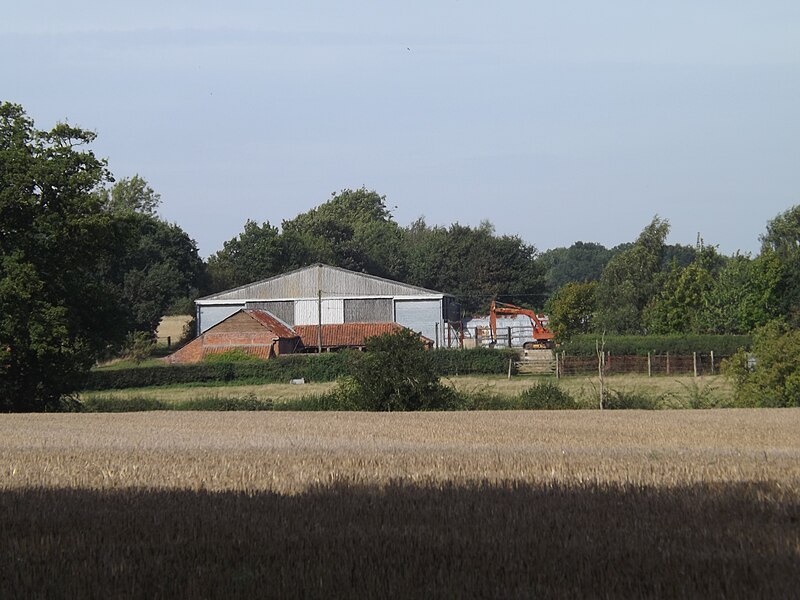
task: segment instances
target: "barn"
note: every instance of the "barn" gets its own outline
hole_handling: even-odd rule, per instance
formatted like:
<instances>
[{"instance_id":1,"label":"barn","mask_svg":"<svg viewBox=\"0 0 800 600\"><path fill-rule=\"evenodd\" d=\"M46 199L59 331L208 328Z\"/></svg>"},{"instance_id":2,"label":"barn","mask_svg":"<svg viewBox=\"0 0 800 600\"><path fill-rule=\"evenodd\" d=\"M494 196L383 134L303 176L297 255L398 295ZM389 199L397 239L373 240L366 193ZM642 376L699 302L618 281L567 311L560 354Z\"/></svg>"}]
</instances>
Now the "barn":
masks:
<instances>
[{"instance_id":1,"label":"barn","mask_svg":"<svg viewBox=\"0 0 800 600\"><path fill-rule=\"evenodd\" d=\"M459 322L461 309L452 295L323 264L315 264L291 272L198 299L196 303L196 319L198 336L243 309L266 311L291 328L314 326L378 323L396 323L416 332L432 341L435 347L458 346L458 336L450 321Z\"/></svg>"}]
</instances>

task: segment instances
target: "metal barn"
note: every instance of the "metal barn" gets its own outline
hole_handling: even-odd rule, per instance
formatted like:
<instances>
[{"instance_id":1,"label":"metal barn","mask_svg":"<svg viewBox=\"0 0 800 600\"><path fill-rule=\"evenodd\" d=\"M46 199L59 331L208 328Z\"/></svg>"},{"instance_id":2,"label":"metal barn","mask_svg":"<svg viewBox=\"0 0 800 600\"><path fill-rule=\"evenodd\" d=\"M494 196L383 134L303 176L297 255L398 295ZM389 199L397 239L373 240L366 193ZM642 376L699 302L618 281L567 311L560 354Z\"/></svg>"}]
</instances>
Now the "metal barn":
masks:
<instances>
[{"instance_id":1,"label":"metal barn","mask_svg":"<svg viewBox=\"0 0 800 600\"><path fill-rule=\"evenodd\" d=\"M307 325L357 323L398 323L432 340L436 347L458 346L458 334L449 328L447 317L457 306L454 297L448 294L323 264L315 264L310 266L264 280L201 298L196 301L197 330L199 335L241 309L260 309L268 311L290 326Z\"/></svg>"}]
</instances>

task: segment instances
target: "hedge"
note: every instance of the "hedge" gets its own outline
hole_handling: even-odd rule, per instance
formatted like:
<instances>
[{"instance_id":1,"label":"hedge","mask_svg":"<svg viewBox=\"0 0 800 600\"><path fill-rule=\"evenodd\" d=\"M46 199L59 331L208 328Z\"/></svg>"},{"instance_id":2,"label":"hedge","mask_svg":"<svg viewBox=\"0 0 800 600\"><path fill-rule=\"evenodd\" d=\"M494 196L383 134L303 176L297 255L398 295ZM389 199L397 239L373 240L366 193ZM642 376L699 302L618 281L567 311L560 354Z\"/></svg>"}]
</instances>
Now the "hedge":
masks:
<instances>
[{"instance_id":1,"label":"hedge","mask_svg":"<svg viewBox=\"0 0 800 600\"><path fill-rule=\"evenodd\" d=\"M193 364L138 367L122 369L98 369L90 372L84 387L86 391L188 384L208 384L236 382L265 383L286 383L293 379L304 379L310 382L328 382L348 374L352 351L330 353L284 356L265 361L208 362ZM468 374L499 374L508 373L509 359L515 356L514 351L479 348L467 350L436 349L430 352L438 374L444 376ZM511 363L515 373L516 366Z\"/></svg>"},{"instance_id":2,"label":"hedge","mask_svg":"<svg viewBox=\"0 0 800 600\"><path fill-rule=\"evenodd\" d=\"M736 353L739 348L749 349L752 343L752 336L744 335L722 335L642 336L616 336L606 335L604 347L605 351L620 356L644 356L648 353L682 355L690 355L694 352L707 354L713 352L718 356L730 356ZM589 334L576 336L559 346L558 350L573 356L594 356L601 336Z\"/></svg>"}]
</instances>

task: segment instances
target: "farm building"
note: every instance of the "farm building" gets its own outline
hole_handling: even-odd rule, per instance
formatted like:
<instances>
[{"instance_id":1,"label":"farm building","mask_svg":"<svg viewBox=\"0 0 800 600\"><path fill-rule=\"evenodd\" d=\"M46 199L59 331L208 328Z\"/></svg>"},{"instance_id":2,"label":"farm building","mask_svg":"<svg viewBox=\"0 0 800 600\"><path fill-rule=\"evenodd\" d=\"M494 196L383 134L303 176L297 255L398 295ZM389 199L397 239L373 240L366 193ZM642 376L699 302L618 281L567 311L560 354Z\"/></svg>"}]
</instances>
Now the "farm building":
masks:
<instances>
[{"instance_id":1,"label":"farm building","mask_svg":"<svg viewBox=\"0 0 800 600\"><path fill-rule=\"evenodd\" d=\"M370 337L395 332L403 328L395 323L359 323L297 326L293 328L262 309L239 309L237 312L211 327L182 348L164 359L170 364L199 362L209 355L235 350L266 360L281 355L323 350L330 351L346 348L363 349ZM420 336L426 347L432 347L432 341Z\"/></svg>"},{"instance_id":2,"label":"farm building","mask_svg":"<svg viewBox=\"0 0 800 600\"><path fill-rule=\"evenodd\" d=\"M420 334L433 342L434 347L454 346L458 345L458 336L450 327L447 316L451 314L457 317L460 310L453 296L445 293L426 289L378 277L321 264L316 264L301 269L202 298L196 301L197 332L201 335L242 309L266 311L299 333L304 326L325 326L373 323L396 323ZM313 335L315 347L317 332L303 334L307 340ZM336 330L328 329L331 336Z\"/></svg>"}]
</instances>

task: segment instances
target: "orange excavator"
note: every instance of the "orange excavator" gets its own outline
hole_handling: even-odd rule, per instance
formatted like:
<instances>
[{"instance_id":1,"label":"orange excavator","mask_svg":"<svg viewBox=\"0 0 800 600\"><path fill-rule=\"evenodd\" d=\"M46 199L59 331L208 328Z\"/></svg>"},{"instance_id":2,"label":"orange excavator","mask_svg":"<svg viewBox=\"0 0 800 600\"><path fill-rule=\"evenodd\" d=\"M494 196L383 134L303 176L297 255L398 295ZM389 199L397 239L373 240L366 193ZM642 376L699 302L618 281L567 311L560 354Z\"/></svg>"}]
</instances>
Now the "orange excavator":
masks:
<instances>
[{"instance_id":1,"label":"orange excavator","mask_svg":"<svg viewBox=\"0 0 800 600\"><path fill-rule=\"evenodd\" d=\"M530 318L533 331L533 335L534 341L525 342L523 347L527 349L532 348L549 349L555 346L554 338L555 334L546 327L542 321L543 315L538 315L532 310L526 309L510 304L499 302L493 300L490 307L490 312L489 316L491 333L493 342L496 343L497 339L497 315L523 315Z\"/></svg>"}]
</instances>

